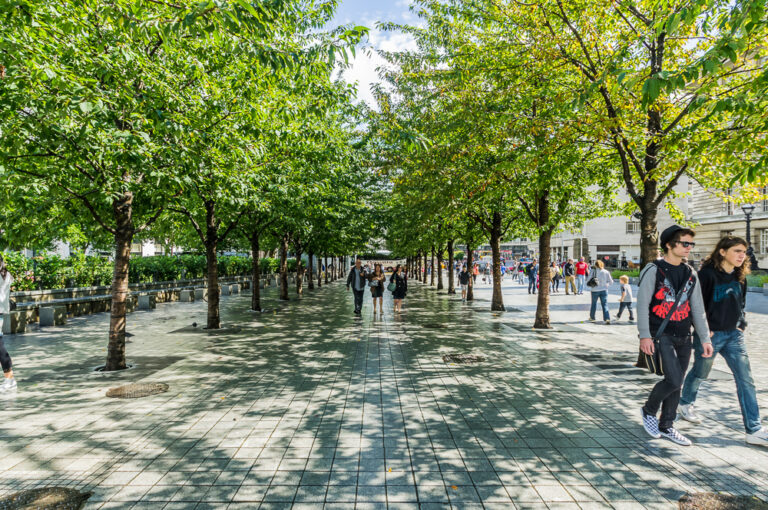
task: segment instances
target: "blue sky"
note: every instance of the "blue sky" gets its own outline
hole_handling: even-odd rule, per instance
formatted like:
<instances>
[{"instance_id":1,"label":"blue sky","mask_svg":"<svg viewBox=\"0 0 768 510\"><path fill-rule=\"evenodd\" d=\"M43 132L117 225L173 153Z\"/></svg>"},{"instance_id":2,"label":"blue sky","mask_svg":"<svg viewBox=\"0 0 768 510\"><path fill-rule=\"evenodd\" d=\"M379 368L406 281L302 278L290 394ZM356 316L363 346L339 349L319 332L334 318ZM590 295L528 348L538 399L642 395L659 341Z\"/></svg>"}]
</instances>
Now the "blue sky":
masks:
<instances>
[{"instance_id":1,"label":"blue sky","mask_svg":"<svg viewBox=\"0 0 768 510\"><path fill-rule=\"evenodd\" d=\"M393 32L383 32L376 29L376 23L381 21L388 22L418 24L418 17L408 9L412 0L383 0L374 2L362 0L343 0L338 8L332 26L352 24L365 26L370 29L370 35L364 45L371 48L393 51L414 48L413 42L409 36ZM351 68L345 71L344 76L347 81L357 83L358 98L374 107L374 103L370 90L370 85L379 80L375 69L385 62L373 52L358 51L356 58L352 62Z\"/></svg>"}]
</instances>

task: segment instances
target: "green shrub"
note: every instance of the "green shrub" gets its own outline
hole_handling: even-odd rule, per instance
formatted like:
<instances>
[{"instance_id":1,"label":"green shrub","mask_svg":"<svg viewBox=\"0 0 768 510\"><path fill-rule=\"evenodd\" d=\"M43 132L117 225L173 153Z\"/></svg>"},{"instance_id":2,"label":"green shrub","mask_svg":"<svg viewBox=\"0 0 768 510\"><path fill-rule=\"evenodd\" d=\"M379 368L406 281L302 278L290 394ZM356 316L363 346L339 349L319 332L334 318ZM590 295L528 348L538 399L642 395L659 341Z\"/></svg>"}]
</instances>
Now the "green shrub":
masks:
<instances>
[{"instance_id":1,"label":"green shrub","mask_svg":"<svg viewBox=\"0 0 768 510\"><path fill-rule=\"evenodd\" d=\"M277 272L279 268L279 259L275 258L262 258L259 263L259 267L262 274L272 274Z\"/></svg>"},{"instance_id":2,"label":"green shrub","mask_svg":"<svg viewBox=\"0 0 768 510\"><path fill-rule=\"evenodd\" d=\"M295 272L297 268L297 260L294 258L291 258L287 259L287 271L290 272Z\"/></svg>"},{"instance_id":3,"label":"green shrub","mask_svg":"<svg viewBox=\"0 0 768 510\"><path fill-rule=\"evenodd\" d=\"M86 256L80 253L74 253L66 259L54 254L43 254L30 259L20 253L8 252L3 254L7 266L14 278L13 291L33 290L37 288L46 289L56 289L71 286L83 287L97 285L111 285L114 268L113 261L97 256ZM129 282L134 283L158 281L171 281L183 278L190 279L203 278L206 274L206 261L203 255L182 255L173 256L133 257L129 263ZM231 276L251 273L251 257L229 256L221 256L218 267L220 276ZM33 266L35 279L33 282Z\"/></svg>"},{"instance_id":4,"label":"green shrub","mask_svg":"<svg viewBox=\"0 0 768 510\"><path fill-rule=\"evenodd\" d=\"M612 270L611 273L613 279L618 280L620 276L625 275L629 277L639 277L640 269L628 269L626 270Z\"/></svg>"}]
</instances>

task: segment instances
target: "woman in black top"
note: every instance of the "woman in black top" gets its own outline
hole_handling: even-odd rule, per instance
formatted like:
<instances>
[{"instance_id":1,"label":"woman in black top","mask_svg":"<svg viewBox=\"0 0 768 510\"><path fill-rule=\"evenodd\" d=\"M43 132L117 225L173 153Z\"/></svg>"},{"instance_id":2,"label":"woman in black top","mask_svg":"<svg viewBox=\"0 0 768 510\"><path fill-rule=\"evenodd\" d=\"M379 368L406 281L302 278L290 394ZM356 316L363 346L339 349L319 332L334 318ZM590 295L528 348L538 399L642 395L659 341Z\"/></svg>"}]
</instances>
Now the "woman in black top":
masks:
<instances>
[{"instance_id":1,"label":"woman in black top","mask_svg":"<svg viewBox=\"0 0 768 510\"><path fill-rule=\"evenodd\" d=\"M746 240L728 235L719 241L712 253L703 263L698 275L714 352L710 358L701 357L701 342L698 336L694 338L694 365L685 379L678 410L682 418L698 424L703 419L693 410L700 384L707 379L716 355L721 355L731 370L734 377L748 444L768 446L768 430L762 426L756 394L756 390L744 339L744 331L747 325L744 312L747 292L746 276L750 271Z\"/></svg>"},{"instance_id":2,"label":"woman in black top","mask_svg":"<svg viewBox=\"0 0 768 510\"><path fill-rule=\"evenodd\" d=\"M403 271L402 266L398 264L393 274L390 278L390 283L395 282L395 289L393 290L394 308L394 312L400 312L402 307L402 301L405 297L407 292L407 278Z\"/></svg>"},{"instance_id":3,"label":"woman in black top","mask_svg":"<svg viewBox=\"0 0 768 510\"><path fill-rule=\"evenodd\" d=\"M383 289L386 279L386 278L383 272L381 264L375 263L374 270L368 277L371 290L373 305L373 313L376 314L377 304L377 300L378 298L379 310L379 314L383 314Z\"/></svg>"}]
</instances>

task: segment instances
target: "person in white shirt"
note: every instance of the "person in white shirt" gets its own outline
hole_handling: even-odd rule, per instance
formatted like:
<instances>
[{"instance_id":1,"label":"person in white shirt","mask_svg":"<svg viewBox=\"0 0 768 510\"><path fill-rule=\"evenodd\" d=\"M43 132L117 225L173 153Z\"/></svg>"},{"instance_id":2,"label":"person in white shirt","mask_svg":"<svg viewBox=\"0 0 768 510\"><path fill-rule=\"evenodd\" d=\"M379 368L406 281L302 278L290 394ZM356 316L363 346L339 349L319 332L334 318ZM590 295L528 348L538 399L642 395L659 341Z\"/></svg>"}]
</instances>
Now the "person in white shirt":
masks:
<instances>
[{"instance_id":1,"label":"person in white shirt","mask_svg":"<svg viewBox=\"0 0 768 510\"><path fill-rule=\"evenodd\" d=\"M629 313L629 321L633 323L634 319L632 304L633 296L631 287L629 284L629 279L627 275L620 275L621 290L620 305L619 310L616 316L616 320L620 319L624 309L627 309Z\"/></svg>"},{"instance_id":2,"label":"person in white shirt","mask_svg":"<svg viewBox=\"0 0 768 510\"><path fill-rule=\"evenodd\" d=\"M0 386L0 393L8 392L16 389L17 384L14 378L12 367L12 360L5 347L3 341L3 334L2 332L4 319L4 315L10 313L10 289L13 282L13 277L7 269L4 259L0 255L0 363L2 367L4 375L4 379Z\"/></svg>"}]
</instances>

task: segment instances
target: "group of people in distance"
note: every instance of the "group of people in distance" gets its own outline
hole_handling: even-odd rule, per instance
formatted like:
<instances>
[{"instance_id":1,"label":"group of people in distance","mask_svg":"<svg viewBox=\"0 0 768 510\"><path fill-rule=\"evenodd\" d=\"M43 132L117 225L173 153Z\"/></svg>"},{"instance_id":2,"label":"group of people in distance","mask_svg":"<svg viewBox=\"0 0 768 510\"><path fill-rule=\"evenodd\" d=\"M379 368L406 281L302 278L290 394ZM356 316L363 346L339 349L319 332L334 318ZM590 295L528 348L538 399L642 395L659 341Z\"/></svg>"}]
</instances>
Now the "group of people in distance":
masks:
<instances>
[{"instance_id":1,"label":"group of people in distance","mask_svg":"<svg viewBox=\"0 0 768 510\"><path fill-rule=\"evenodd\" d=\"M355 316L361 316L365 289L370 288L373 304L373 312L376 316L378 306L378 315L383 314L383 296L385 284L387 280L380 263L376 263L372 270L367 266L362 266L362 260L357 258L353 267L349 272L346 283L347 291L352 290L354 295L354 312ZM400 313L402 309L402 303L407 293L407 277L404 267L398 263L389 279L388 289L392 292L395 313Z\"/></svg>"},{"instance_id":2,"label":"group of people in distance","mask_svg":"<svg viewBox=\"0 0 768 510\"><path fill-rule=\"evenodd\" d=\"M761 423L755 387L743 333L747 325L745 313L747 287L746 276L750 271L750 263L747 257L747 242L742 238L731 236L722 237L710 255L702 261L698 272L686 263L694 245L694 230L674 225L663 231L660 241L663 256L641 270L638 288L637 310L640 350L648 356L655 356L663 368L663 379L655 385L642 408L641 415L644 428L652 438L664 437L680 445L688 446L692 442L673 427L677 416L692 423L700 423L704 420L694 409L700 385L707 379L717 354L722 355L734 378L748 444L768 446L768 431ZM692 369L686 374L692 352L694 360Z\"/></svg>"}]
</instances>

